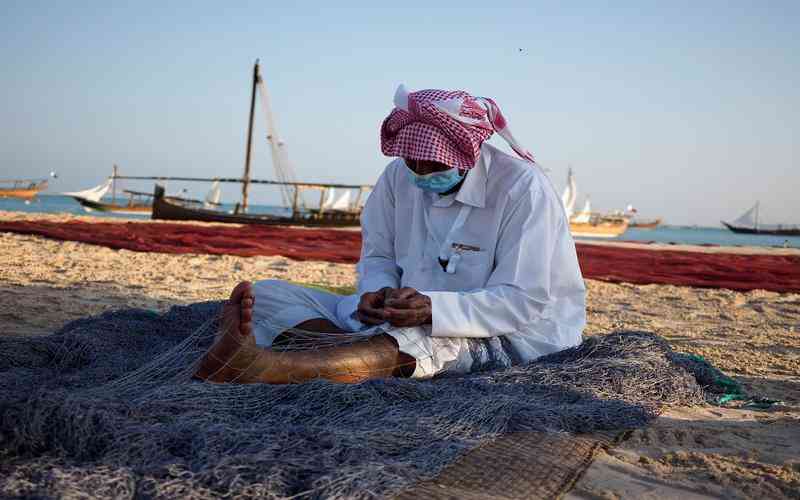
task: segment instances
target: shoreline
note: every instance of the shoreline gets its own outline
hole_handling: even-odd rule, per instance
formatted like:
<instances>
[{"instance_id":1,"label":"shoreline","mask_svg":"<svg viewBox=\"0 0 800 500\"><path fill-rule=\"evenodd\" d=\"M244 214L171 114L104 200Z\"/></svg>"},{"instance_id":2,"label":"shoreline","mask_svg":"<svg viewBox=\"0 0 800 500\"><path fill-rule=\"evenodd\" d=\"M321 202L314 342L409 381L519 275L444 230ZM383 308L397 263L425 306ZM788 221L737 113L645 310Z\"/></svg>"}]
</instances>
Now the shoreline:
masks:
<instances>
[{"instance_id":1,"label":"shoreline","mask_svg":"<svg viewBox=\"0 0 800 500\"><path fill-rule=\"evenodd\" d=\"M765 247L759 246L748 246L696 245L672 243L648 242L650 243L627 241L621 240L617 241L599 240L576 238L575 242L580 244L621 248L642 249L658 251L667 251L690 252L713 254L754 255L767 255L800 256L800 248Z\"/></svg>"}]
</instances>

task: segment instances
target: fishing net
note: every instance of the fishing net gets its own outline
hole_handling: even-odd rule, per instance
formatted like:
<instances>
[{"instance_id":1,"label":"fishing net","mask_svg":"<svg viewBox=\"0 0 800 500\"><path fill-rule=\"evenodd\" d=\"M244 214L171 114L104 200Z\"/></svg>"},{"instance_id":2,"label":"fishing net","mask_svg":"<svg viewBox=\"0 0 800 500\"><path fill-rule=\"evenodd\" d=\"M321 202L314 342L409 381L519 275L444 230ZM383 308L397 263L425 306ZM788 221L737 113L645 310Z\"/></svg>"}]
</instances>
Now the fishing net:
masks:
<instances>
[{"instance_id":1,"label":"fishing net","mask_svg":"<svg viewBox=\"0 0 800 500\"><path fill-rule=\"evenodd\" d=\"M219 301L172 308L164 315L137 309L117 311L75 321L50 336L33 338L0 338L0 497L23 498L208 498L229 497L282 498L388 498L432 477L472 449L519 432L582 433L643 426L666 406L703 404L705 397L693 374L673 360L674 354L662 339L647 333L628 332L590 338L579 346L521 366L421 381L399 378L379 379L357 384L337 384L322 380L287 385L207 383L191 378L221 329ZM335 336L296 331L294 340L275 349L293 350L370 341L366 335Z\"/></svg>"}]
</instances>

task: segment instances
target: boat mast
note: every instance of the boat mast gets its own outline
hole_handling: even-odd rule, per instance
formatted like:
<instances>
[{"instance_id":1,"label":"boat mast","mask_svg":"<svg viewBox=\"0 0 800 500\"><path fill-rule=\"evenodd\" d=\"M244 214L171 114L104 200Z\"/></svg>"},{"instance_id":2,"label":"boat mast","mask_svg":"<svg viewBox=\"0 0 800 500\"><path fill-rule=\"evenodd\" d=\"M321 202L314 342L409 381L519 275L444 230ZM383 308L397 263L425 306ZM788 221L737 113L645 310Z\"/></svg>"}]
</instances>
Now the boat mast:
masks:
<instances>
[{"instance_id":1,"label":"boat mast","mask_svg":"<svg viewBox=\"0 0 800 500\"><path fill-rule=\"evenodd\" d=\"M243 176L242 201L241 208L242 212L246 212L248 204L248 192L250 177L250 167L252 144L255 100L257 85L260 79L259 70L259 60L257 59L254 65L251 96L246 153L244 174Z\"/></svg>"}]
</instances>

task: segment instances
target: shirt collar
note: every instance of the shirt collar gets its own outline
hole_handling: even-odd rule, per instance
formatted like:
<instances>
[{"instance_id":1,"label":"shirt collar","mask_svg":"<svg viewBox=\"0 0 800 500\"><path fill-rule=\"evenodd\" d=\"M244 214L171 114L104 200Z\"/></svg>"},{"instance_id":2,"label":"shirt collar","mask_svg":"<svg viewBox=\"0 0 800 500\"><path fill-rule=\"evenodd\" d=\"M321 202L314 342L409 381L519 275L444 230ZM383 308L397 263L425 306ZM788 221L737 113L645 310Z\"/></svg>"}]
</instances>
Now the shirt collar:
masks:
<instances>
[{"instance_id":1,"label":"shirt collar","mask_svg":"<svg viewBox=\"0 0 800 500\"><path fill-rule=\"evenodd\" d=\"M481 145L481 153L475 167L470 170L463 184L456 195L455 200L467 205L479 208L484 208L486 203L486 194L488 175L492 160L492 153L487 144Z\"/></svg>"},{"instance_id":2,"label":"shirt collar","mask_svg":"<svg viewBox=\"0 0 800 500\"><path fill-rule=\"evenodd\" d=\"M458 192L454 194L443 196L429 192L425 193L431 200L433 206L440 207L449 207L455 201L478 208L484 208L486 203L486 194L488 174L492 161L492 154L491 147L484 143L481 147L481 153L475 166L470 170Z\"/></svg>"}]
</instances>

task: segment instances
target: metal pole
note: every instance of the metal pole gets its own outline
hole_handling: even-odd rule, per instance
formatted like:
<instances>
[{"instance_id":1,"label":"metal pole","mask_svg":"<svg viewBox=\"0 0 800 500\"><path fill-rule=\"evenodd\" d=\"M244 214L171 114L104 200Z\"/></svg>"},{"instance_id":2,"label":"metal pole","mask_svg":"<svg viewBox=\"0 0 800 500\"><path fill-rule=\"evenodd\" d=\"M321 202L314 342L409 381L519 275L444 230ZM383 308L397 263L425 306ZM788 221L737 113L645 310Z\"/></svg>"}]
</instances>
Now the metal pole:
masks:
<instances>
[{"instance_id":1,"label":"metal pole","mask_svg":"<svg viewBox=\"0 0 800 500\"><path fill-rule=\"evenodd\" d=\"M319 217L322 217L323 211L324 213L325 208L324 204L328 188L321 188L319 207L319 211L318 213Z\"/></svg>"},{"instance_id":2,"label":"metal pole","mask_svg":"<svg viewBox=\"0 0 800 500\"><path fill-rule=\"evenodd\" d=\"M212 182L217 181L221 183L241 183L244 181L240 178L221 178L217 177L213 178L183 177L171 176L118 176L117 179L130 180L144 180L167 181L194 182ZM372 189L373 185L362 185L308 182L286 182L256 179L250 179L248 183L253 184L278 185L295 186L312 189L313 188L328 187L348 189L354 189L365 188Z\"/></svg>"},{"instance_id":3,"label":"metal pole","mask_svg":"<svg viewBox=\"0 0 800 500\"><path fill-rule=\"evenodd\" d=\"M259 79L259 60L257 59L254 66L253 73L250 108L245 163L245 168L243 178L242 203L242 212L246 212L248 203L248 191L250 175L250 168L253 132L254 112L256 89Z\"/></svg>"},{"instance_id":4,"label":"metal pole","mask_svg":"<svg viewBox=\"0 0 800 500\"><path fill-rule=\"evenodd\" d=\"M112 182L112 187L113 193L112 204L116 204L116 181L118 170L118 168L116 164L113 165Z\"/></svg>"},{"instance_id":5,"label":"metal pole","mask_svg":"<svg viewBox=\"0 0 800 500\"><path fill-rule=\"evenodd\" d=\"M364 189L363 188L359 188L357 196L355 201L352 207L352 209L357 210L359 206L361 198L362 198Z\"/></svg>"},{"instance_id":6,"label":"metal pole","mask_svg":"<svg viewBox=\"0 0 800 500\"><path fill-rule=\"evenodd\" d=\"M294 188L294 192L292 206L292 217L294 217L297 213L297 209L299 192L301 188L299 186L295 186Z\"/></svg>"}]
</instances>

